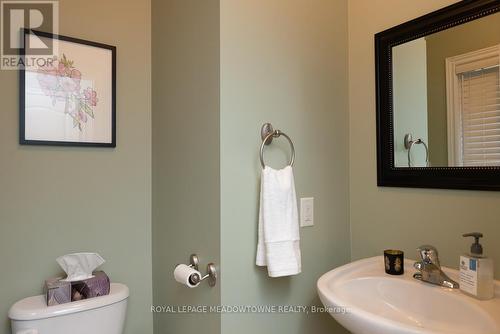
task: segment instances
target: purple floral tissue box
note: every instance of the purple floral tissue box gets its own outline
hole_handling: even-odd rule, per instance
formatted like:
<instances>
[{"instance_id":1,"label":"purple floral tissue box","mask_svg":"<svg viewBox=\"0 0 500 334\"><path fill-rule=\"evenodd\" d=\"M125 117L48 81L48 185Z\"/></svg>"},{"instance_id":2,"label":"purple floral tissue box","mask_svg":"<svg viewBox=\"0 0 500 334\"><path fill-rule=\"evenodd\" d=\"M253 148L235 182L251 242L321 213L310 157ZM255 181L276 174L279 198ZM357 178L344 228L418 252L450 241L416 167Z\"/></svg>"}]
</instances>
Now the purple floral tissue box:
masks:
<instances>
[{"instance_id":1,"label":"purple floral tissue box","mask_svg":"<svg viewBox=\"0 0 500 334\"><path fill-rule=\"evenodd\" d=\"M71 301L75 301L107 295L109 294L110 290L110 280L104 271L98 271L93 273L94 277L81 281L71 282L72 290Z\"/></svg>"},{"instance_id":2,"label":"purple floral tissue box","mask_svg":"<svg viewBox=\"0 0 500 334\"><path fill-rule=\"evenodd\" d=\"M59 277L55 278L46 279L44 288L46 297L47 305L49 306L53 306L57 305L71 302L71 282L64 282L59 280L63 277Z\"/></svg>"},{"instance_id":3,"label":"purple floral tissue box","mask_svg":"<svg viewBox=\"0 0 500 334\"><path fill-rule=\"evenodd\" d=\"M110 280L104 271L98 271L93 273L94 277L80 281L68 282L61 281L61 277L49 279L45 281L45 288L47 304L48 306L52 306L85 299L108 295L110 291Z\"/></svg>"}]
</instances>

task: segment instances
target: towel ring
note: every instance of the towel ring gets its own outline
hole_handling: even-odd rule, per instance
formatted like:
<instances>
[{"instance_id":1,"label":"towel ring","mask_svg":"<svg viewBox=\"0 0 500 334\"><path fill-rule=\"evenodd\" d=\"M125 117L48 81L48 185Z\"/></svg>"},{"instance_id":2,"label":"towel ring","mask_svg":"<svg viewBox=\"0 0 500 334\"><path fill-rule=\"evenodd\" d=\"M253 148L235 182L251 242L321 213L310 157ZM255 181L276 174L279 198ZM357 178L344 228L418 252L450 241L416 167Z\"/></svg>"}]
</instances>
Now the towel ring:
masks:
<instances>
[{"instance_id":1,"label":"towel ring","mask_svg":"<svg viewBox=\"0 0 500 334\"><path fill-rule=\"evenodd\" d=\"M411 134L406 134L404 138L404 145L407 150L408 150L407 155L408 153L408 167L411 167L412 162L411 161L411 150L414 144L421 144L424 146L426 154L426 167L430 166L429 165L429 150L427 145L423 139L419 138L415 140L414 141Z\"/></svg>"},{"instance_id":2,"label":"towel ring","mask_svg":"<svg viewBox=\"0 0 500 334\"><path fill-rule=\"evenodd\" d=\"M280 130L274 130L270 123L265 123L262 127L261 131L262 143L260 149L260 160L262 168L265 168L264 155L264 150L265 146L270 144L274 138L279 138L277 137L283 136L287 139L290 145L291 149L291 158L288 166L293 166L295 159L295 152L294 145L290 137Z\"/></svg>"}]
</instances>

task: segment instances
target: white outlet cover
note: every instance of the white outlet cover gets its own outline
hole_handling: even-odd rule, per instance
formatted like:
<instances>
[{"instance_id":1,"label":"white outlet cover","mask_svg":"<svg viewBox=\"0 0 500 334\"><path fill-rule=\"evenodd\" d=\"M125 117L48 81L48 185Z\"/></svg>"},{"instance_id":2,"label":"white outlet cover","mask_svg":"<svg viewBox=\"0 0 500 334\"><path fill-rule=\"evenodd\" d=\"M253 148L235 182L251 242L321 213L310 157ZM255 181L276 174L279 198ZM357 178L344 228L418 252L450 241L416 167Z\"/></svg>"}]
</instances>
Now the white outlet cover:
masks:
<instances>
[{"instance_id":1,"label":"white outlet cover","mask_svg":"<svg viewBox=\"0 0 500 334\"><path fill-rule=\"evenodd\" d=\"M301 198L300 201L300 225L301 227L312 226L314 225L314 198L310 197L306 198Z\"/></svg>"}]
</instances>

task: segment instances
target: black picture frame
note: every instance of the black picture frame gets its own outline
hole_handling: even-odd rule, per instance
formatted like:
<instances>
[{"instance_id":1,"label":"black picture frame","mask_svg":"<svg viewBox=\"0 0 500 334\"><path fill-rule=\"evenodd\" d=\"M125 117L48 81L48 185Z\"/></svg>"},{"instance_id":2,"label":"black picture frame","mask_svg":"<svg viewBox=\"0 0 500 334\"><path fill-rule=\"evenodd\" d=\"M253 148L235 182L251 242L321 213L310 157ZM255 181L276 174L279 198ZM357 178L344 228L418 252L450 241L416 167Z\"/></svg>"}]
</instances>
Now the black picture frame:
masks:
<instances>
[{"instance_id":1,"label":"black picture frame","mask_svg":"<svg viewBox=\"0 0 500 334\"><path fill-rule=\"evenodd\" d=\"M29 34L33 34L37 36L75 43L93 47L106 49L111 51L111 103L111 142L86 142L64 141L34 140L26 139L25 130L25 84L26 72L23 68L19 69L19 141L20 145L33 145L56 146L89 147L103 147L116 148L116 47L111 45L85 40L82 39L45 32L25 28L21 31L23 42L23 48L20 49L20 55L21 59L25 60L26 52L24 47L26 44L26 38Z\"/></svg>"},{"instance_id":2,"label":"black picture frame","mask_svg":"<svg viewBox=\"0 0 500 334\"><path fill-rule=\"evenodd\" d=\"M500 167L495 166L475 167L395 167L394 156L393 92L392 81L392 48L398 45L496 13L500 12L500 0L465 0L423 16L376 34L375 39L376 107L377 178L377 185L383 187L401 187L480 190L500 190Z\"/></svg>"}]
</instances>

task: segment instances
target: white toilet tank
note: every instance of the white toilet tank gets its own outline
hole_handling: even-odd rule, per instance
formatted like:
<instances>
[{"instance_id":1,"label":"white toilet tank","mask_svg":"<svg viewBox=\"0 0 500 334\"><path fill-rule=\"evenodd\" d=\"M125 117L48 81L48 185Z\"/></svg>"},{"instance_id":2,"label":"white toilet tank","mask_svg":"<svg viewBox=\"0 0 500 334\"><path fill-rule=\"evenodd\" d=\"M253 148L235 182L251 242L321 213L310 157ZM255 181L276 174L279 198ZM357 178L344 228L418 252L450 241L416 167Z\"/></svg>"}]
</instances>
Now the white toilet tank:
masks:
<instances>
[{"instance_id":1,"label":"white toilet tank","mask_svg":"<svg viewBox=\"0 0 500 334\"><path fill-rule=\"evenodd\" d=\"M11 320L12 330L12 334L122 334L126 314L127 302L129 295L129 290L127 286L117 283L111 283L110 295L108 295L54 306L47 306L45 296L41 295L26 298L14 304L9 311L9 317Z\"/></svg>"}]
</instances>

